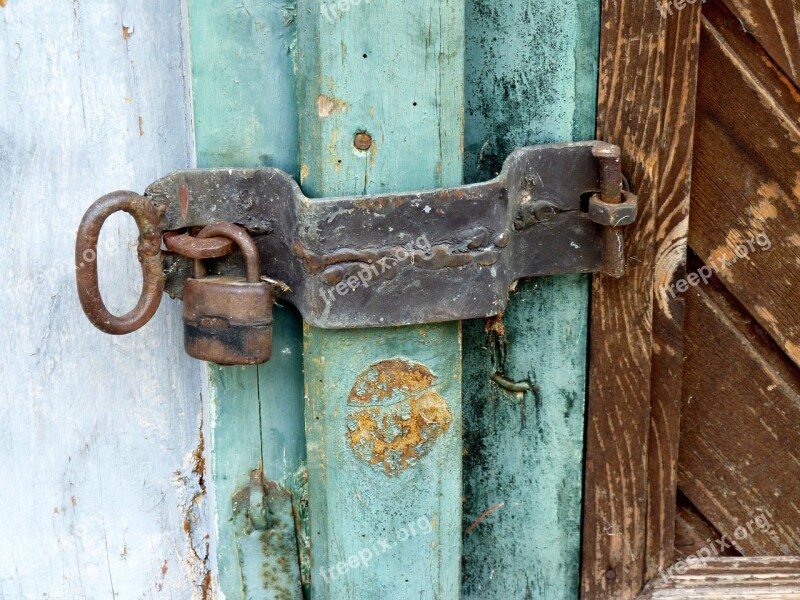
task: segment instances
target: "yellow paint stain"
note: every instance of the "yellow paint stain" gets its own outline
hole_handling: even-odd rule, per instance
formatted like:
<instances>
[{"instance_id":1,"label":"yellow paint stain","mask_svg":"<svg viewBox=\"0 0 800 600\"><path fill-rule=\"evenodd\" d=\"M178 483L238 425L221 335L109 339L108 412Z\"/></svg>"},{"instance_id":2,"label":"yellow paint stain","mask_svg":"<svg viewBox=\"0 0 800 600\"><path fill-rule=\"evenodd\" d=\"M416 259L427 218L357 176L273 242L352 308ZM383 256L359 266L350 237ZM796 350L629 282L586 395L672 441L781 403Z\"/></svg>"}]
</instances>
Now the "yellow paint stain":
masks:
<instances>
[{"instance_id":1,"label":"yellow paint stain","mask_svg":"<svg viewBox=\"0 0 800 600\"><path fill-rule=\"evenodd\" d=\"M347 102L325 95L320 95L317 99L318 116L321 118L327 118L338 113L347 111L349 106Z\"/></svg>"},{"instance_id":2,"label":"yellow paint stain","mask_svg":"<svg viewBox=\"0 0 800 600\"><path fill-rule=\"evenodd\" d=\"M307 164L303 164L301 165L300 174L300 179L301 185L304 183L310 172L309 166Z\"/></svg>"},{"instance_id":3,"label":"yellow paint stain","mask_svg":"<svg viewBox=\"0 0 800 600\"><path fill-rule=\"evenodd\" d=\"M775 316L766 308L762 306L757 306L755 309L756 314L763 320L773 325L777 323Z\"/></svg>"},{"instance_id":4,"label":"yellow paint stain","mask_svg":"<svg viewBox=\"0 0 800 600\"><path fill-rule=\"evenodd\" d=\"M124 103L126 104L130 104L133 102L133 98L131 97L125 97L124 99Z\"/></svg>"},{"instance_id":5,"label":"yellow paint stain","mask_svg":"<svg viewBox=\"0 0 800 600\"><path fill-rule=\"evenodd\" d=\"M436 378L429 368L419 363L401 359L388 359L372 365L358 376L348 398L348 407L346 441L357 457L389 476L396 476L402 471L417 464L430 451L437 440L448 431L452 421L452 415L445 400L432 386Z\"/></svg>"},{"instance_id":6,"label":"yellow paint stain","mask_svg":"<svg viewBox=\"0 0 800 600\"><path fill-rule=\"evenodd\" d=\"M796 363L800 363L800 345L794 343L794 342L787 340L785 343L784 348L787 353L792 360Z\"/></svg>"}]
</instances>

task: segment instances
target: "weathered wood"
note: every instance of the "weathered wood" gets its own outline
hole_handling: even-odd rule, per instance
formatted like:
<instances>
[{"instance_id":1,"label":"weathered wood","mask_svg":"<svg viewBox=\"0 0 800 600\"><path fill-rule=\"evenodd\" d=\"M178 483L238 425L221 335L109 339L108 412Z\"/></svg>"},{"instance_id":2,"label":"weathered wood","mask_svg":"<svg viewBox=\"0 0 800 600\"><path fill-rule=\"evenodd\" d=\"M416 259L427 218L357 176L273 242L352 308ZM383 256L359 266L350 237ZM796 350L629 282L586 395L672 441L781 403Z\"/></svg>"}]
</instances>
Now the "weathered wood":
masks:
<instances>
[{"instance_id":1,"label":"weathered wood","mask_svg":"<svg viewBox=\"0 0 800 600\"><path fill-rule=\"evenodd\" d=\"M726 4L736 16L742 27L757 40L771 57L793 81L796 85L800 85L800 4L795 0L724 0Z\"/></svg>"},{"instance_id":2,"label":"weathered wood","mask_svg":"<svg viewBox=\"0 0 800 600\"><path fill-rule=\"evenodd\" d=\"M460 584L461 412L460 324L450 323L436 326L385 330L325 331L306 327L305 353L313 598L456 598ZM461 183L462 172L464 0L416 0L399 3L330 3L310 0L299 3L298 27L301 183L310 197L440 187ZM397 302L415 302L414 297L403 297ZM398 241L408 242L398 230ZM351 293L372 293L367 288Z\"/></svg>"},{"instance_id":3,"label":"weathered wood","mask_svg":"<svg viewBox=\"0 0 800 600\"><path fill-rule=\"evenodd\" d=\"M464 548L462 596L466 598L574 598L578 593L586 353L588 322L588 277L545 278L519 284L503 320L469 322L464 324L464 488ZM493 178L509 150L528 143L588 139L594 137L597 57L599 38L599 2L556 2L537 0L518 0L501 6L487 0L467 1L465 160L467 182ZM512 381L521 391L507 389Z\"/></svg>"},{"instance_id":4,"label":"weathered wood","mask_svg":"<svg viewBox=\"0 0 800 600\"><path fill-rule=\"evenodd\" d=\"M631 598L640 592L643 583L647 509L647 456L650 415L651 330L656 212L659 190L663 81L665 66L665 34L667 21L652 4L629 0L604 0L602 10L598 127L598 137L623 146L623 169L639 198L639 215L635 226L626 230L627 274L619 281L603 276L594 277L591 315L586 464L582 564L582 595L586 598Z\"/></svg>"},{"instance_id":5,"label":"weathered wood","mask_svg":"<svg viewBox=\"0 0 800 600\"><path fill-rule=\"evenodd\" d=\"M276 166L292 174L297 174L297 114L295 84L290 49L293 42L293 5L287 2L269 3L193 0L190 4L190 20L197 157L198 167L243 167ZM211 470L216 512L217 570L219 589L230 598L240 598L246 588L250 594L281 591L273 577L252 578L264 571L253 566L264 562L263 546L251 542L234 520L233 496L249 484L251 471L262 468L267 479L287 485L304 458L304 447L301 326L295 310L276 306L272 361L257 368L208 368L208 405L211 427Z\"/></svg>"},{"instance_id":6,"label":"weathered wood","mask_svg":"<svg viewBox=\"0 0 800 600\"><path fill-rule=\"evenodd\" d=\"M742 31L739 22L718 3L709 2L704 12L697 108L697 123L690 245L754 317L770 334L796 364L800 365L800 269L798 265L800 202L798 196L800 135L800 95L796 87L783 76L756 42Z\"/></svg>"},{"instance_id":7,"label":"weathered wood","mask_svg":"<svg viewBox=\"0 0 800 600\"><path fill-rule=\"evenodd\" d=\"M0 307L4 321L0 344L0 475L0 540L0 598L200 598L208 588L208 554L198 365L182 354L180 305L166 301L152 323L125 339L103 335L88 323L76 299L74 261L75 230L82 214L94 199L118 187L142 192L147 182L190 164L192 155L189 95L183 81L186 70L184 3L126 1L41 3L0 1L0 185L3 191L0 220L4 237L0 268L4 276ZM128 218L113 217L104 230L100 245L101 287L114 311L130 307L139 291L135 228Z\"/></svg>"},{"instance_id":8,"label":"weathered wood","mask_svg":"<svg viewBox=\"0 0 800 600\"><path fill-rule=\"evenodd\" d=\"M668 294L669 285L685 276L687 237L688 233L695 104L699 42L701 2L687 5L669 18L667 23L664 79L663 117L660 154L660 176L655 222L655 244L652 365L651 372L650 425L648 440L648 488L645 580L650 579L661 569L671 564L674 543L675 506L680 425L681 385L682 380L684 303L682 296Z\"/></svg>"},{"instance_id":9,"label":"weathered wood","mask_svg":"<svg viewBox=\"0 0 800 600\"><path fill-rule=\"evenodd\" d=\"M796 485L800 475L800 436L796 424L800 418L800 373L771 342L768 337L722 290L708 286L694 289L687 295L685 391L688 395L684 398L679 466L680 488L705 517L745 555L789 554L800 551L800 491ZM756 529L740 540L736 530L762 514L770 527Z\"/></svg>"},{"instance_id":10,"label":"weathered wood","mask_svg":"<svg viewBox=\"0 0 800 600\"><path fill-rule=\"evenodd\" d=\"M713 548L711 553L723 556L740 556L740 554L733 546L720 549L718 543L714 548L713 543L722 538L722 534L711 524L705 518L689 500L679 493L677 500L677 506L675 510L675 537L674 560L685 560L690 556L702 552L702 548ZM651 579L657 577L659 573L655 573L648 578ZM672 563L664 568L669 567Z\"/></svg>"},{"instance_id":11,"label":"weathered wood","mask_svg":"<svg viewBox=\"0 0 800 600\"><path fill-rule=\"evenodd\" d=\"M800 598L800 557L780 557L746 558L733 557L731 558L714 558L682 568L683 573L674 572L673 577L654 580L640 596L640 600L685 600L689 599L726 600L734 599L749 600L788 600Z\"/></svg>"}]
</instances>

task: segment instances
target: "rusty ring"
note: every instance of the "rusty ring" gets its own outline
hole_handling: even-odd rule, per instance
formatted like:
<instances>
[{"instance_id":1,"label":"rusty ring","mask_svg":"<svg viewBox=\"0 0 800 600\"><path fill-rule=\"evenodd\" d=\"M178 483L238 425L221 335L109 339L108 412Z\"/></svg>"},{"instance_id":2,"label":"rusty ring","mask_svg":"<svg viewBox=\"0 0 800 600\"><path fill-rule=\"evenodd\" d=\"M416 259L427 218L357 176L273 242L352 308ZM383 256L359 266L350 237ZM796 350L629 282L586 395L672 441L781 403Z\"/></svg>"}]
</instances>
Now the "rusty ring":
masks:
<instances>
[{"instance_id":1,"label":"rusty ring","mask_svg":"<svg viewBox=\"0 0 800 600\"><path fill-rule=\"evenodd\" d=\"M120 335L130 333L142 327L152 318L159 306L165 285L161 251L161 233L159 225L165 207L155 204L150 200L130 191L119 191L104 196L95 202L86 212L79 227L76 243L75 256L77 288L81 305L90 322L99 329L109 334ZM119 211L124 211L133 217L139 229L138 258L142 268L143 289L136 306L122 317L111 314L106 307L99 289L97 265L97 244L102 227L108 217Z\"/></svg>"},{"instance_id":2,"label":"rusty ring","mask_svg":"<svg viewBox=\"0 0 800 600\"><path fill-rule=\"evenodd\" d=\"M205 239L190 235L189 233L180 233L176 231L168 231L163 233L164 244L168 250L192 259L204 259L219 258L227 255L233 252L236 248L235 242L229 238L220 236Z\"/></svg>"}]
</instances>

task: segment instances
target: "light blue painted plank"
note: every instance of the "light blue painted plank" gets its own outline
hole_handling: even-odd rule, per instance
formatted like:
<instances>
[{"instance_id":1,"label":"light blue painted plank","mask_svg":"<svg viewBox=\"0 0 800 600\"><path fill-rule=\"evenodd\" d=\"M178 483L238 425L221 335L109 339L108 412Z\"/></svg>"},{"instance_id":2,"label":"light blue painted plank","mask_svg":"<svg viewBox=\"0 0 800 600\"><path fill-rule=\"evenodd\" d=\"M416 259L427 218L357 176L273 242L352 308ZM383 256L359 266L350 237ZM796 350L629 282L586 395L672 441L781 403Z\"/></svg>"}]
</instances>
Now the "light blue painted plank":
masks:
<instances>
[{"instance_id":1,"label":"light blue painted plank","mask_svg":"<svg viewBox=\"0 0 800 600\"><path fill-rule=\"evenodd\" d=\"M496 323L487 329L482 321L464 324L465 480L464 598L487 600L511 598L574 598L578 595L585 385L589 286L586 276L568 276L520 282L505 314L504 329ZM514 0L500 5L490 0L467 0L466 179L473 182L495 176L510 151L521 145L593 138L599 34L599 2L595 0ZM530 386L530 392L515 393L496 384L505 380Z\"/></svg>"}]
</instances>

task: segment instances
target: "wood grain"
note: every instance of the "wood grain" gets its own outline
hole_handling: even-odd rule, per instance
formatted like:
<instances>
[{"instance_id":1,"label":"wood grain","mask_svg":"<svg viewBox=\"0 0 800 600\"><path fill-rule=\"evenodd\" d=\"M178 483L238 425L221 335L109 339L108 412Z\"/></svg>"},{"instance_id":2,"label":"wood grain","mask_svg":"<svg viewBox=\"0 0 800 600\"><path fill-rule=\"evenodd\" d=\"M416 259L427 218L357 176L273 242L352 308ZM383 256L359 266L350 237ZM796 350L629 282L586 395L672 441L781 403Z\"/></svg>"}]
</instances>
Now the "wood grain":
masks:
<instances>
[{"instance_id":1,"label":"wood grain","mask_svg":"<svg viewBox=\"0 0 800 600\"><path fill-rule=\"evenodd\" d=\"M306 417L308 456L312 568L311 598L456 598L460 587L461 529L461 330L459 322L431 326L362 330L305 329ZM384 3L333 3L310 0L298 4L298 32L301 184L309 197L435 188L460 184L463 170L464 0L412 0ZM354 147L355 134L369 133L372 143L365 152ZM413 294L396 302L417 302ZM351 293L368 294L374 290L361 288ZM383 552L382 540L392 546ZM405 243L403 230L395 233Z\"/></svg>"},{"instance_id":2,"label":"wood grain","mask_svg":"<svg viewBox=\"0 0 800 600\"><path fill-rule=\"evenodd\" d=\"M738 21L720 5L709 2L704 12L697 108L697 123L690 245L707 264L719 270L718 276L796 364L800 365L800 235L797 225L800 214L800 166L796 157L800 148L800 93L753 40L741 31ZM735 255L737 248L745 250L744 257Z\"/></svg>"},{"instance_id":3,"label":"wood grain","mask_svg":"<svg viewBox=\"0 0 800 600\"><path fill-rule=\"evenodd\" d=\"M671 564L674 545L675 504L680 423L681 385L683 362L683 336L684 304L682 296L668 294L668 286L685 275L686 250L688 237L696 87L701 3L687 5L668 19L666 37L666 60L664 78L663 118L660 154L660 177L656 213L652 366L650 429L648 440L648 505L645 579L650 579L661 569Z\"/></svg>"},{"instance_id":4,"label":"wood grain","mask_svg":"<svg viewBox=\"0 0 800 600\"><path fill-rule=\"evenodd\" d=\"M800 475L800 437L796 425L800 417L800 373L742 308L720 287L695 288L687 295L686 360L679 468L680 489L710 522L731 540L734 547L744 555L773 555L797 553L800 549L800 495L797 485ZM740 540L736 530L762 514L769 523L769 528L758 528Z\"/></svg>"},{"instance_id":5,"label":"wood grain","mask_svg":"<svg viewBox=\"0 0 800 600\"><path fill-rule=\"evenodd\" d=\"M796 85L800 85L800 5L797 0L725 0L725 3L738 19L742 27L756 39L773 60Z\"/></svg>"},{"instance_id":6,"label":"wood grain","mask_svg":"<svg viewBox=\"0 0 800 600\"><path fill-rule=\"evenodd\" d=\"M679 493L675 515L675 543L674 560L685 560L691 555L701 552L703 547L710 548L713 543L722 538L722 534L710 523L706 519L686 497ZM719 549L718 545L713 549L713 553L723 556L738 556L742 555L733 547ZM656 573L650 579L657 577ZM672 562L664 568L673 564Z\"/></svg>"},{"instance_id":7,"label":"wood grain","mask_svg":"<svg viewBox=\"0 0 800 600\"><path fill-rule=\"evenodd\" d=\"M590 333L590 360L583 539L582 594L584 598L631 598L640 592L643 582L647 511L647 455L650 420L650 395L653 277L655 252L656 208L658 204L662 124L666 21L651 4L624 0L603 1L600 65L598 137L623 146L623 169L639 198L639 214L636 224L626 232L627 274L617 281L601 275L594 278Z\"/></svg>"},{"instance_id":8,"label":"wood grain","mask_svg":"<svg viewBox=\"0 0 800 600\"><path fill-rule=\"evenodd\" d=\"M298 123L294 73L290 49L294 40L293 9L288 2L243 3L238 0L191 0L190 9L192 76L198 167L278 167L296 176ZM232 496L249 484L251 471L261 468L268 479L288 486L305 458L302 364L302 331L300 317L292 307L274 307L273 359L260 367L207 368L211 481L216 513L216 574L218 589L230 598L241 597L246 587L251 594L282 593L280 587L273 589L279 579L263 577L253 580L252 573L264 573L264 546L250 543L234 517Z\"/></svg>"},{"instance_id":9,"label":"wood grain","mask_svg":"<svg viewBox=\"0 0 800 600\"><path fill-rule=\"evenodd\" d=\"M464 323L464 545L462 597L475 599L541 597L552 599L577 597L579 585L580 531L589 280L583 276L542 278L519 283L503 319ZM495 177L504 159L514 148L528 144L594 138L600 2L521 0L499 4L490 0L467 1L465 158L467 183ZM532 388L523 394L504 389L497 384L497 374ZM477 520L487 509L502 506L475 525Z\"/></svg>"},{"instance_id":10,"label":"wood grain","mask_svg":"<svg viewBox=\"0 0 800 600\"><path fill-rule=\"evenodd\" d=\"M192 144L184 2L154 3L141 0L44 3L0 2L0 184L3 190L0 221L4 237L0 265L4 278L0 307L4 322L0 343L0 512L0 598L200 598L207 588L209 557L202 457L203 446L199 367L183 354L180 304L165 300L154 320L136 334L120 338L102 334L89 324L77 300L73 257L76 231L81 216L95 198L120 188L142 192L151 181L192 164ZM118 215L108 221L100 240L100 285L112 310L123 311L134 304L141 280L136 255L136 231L130 219Z\"/></svg>"},{"instance_id":11,"label":"wood grain","mask_svg":"<svg viewBox=\"0 0 800 600\"><path fill-rule=\"evenodd\" d=\"M672 577L653 581L641 595L639 600L686 600L690 599L727 600L735 599L744 600L795 600L800 598L800 557L780 557L746 558L710 558L704 564L699 562L693 565L681 567L682 573L675 571Z\"/></svg>"}]
</instances>

